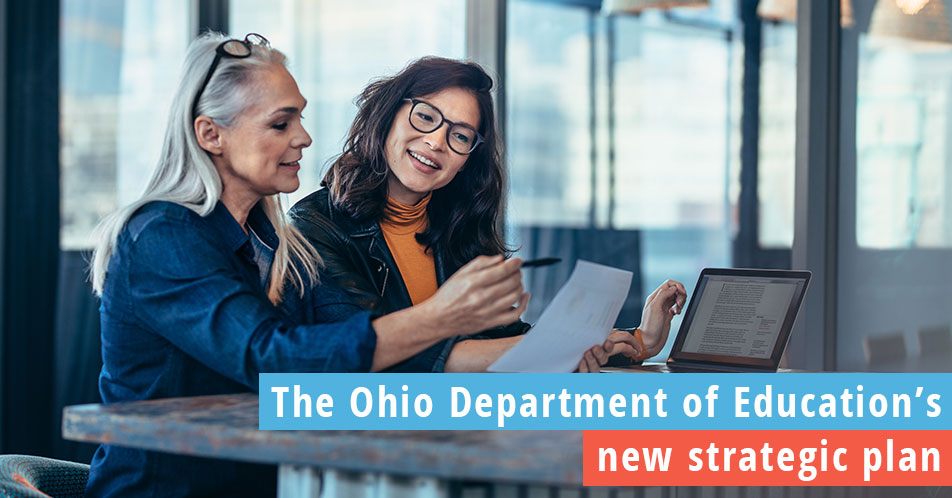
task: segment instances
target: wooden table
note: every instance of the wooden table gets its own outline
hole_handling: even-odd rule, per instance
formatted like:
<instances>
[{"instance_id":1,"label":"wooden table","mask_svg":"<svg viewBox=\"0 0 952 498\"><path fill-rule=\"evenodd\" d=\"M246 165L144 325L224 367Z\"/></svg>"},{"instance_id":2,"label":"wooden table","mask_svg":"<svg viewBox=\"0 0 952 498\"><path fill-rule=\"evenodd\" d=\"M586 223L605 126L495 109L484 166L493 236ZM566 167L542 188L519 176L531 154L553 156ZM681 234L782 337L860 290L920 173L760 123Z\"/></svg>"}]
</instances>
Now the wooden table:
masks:
<instances>
[{"instance_id":1,"label":"wooden table","mask_svg":"<svg viewBox=\"0 0 952 498\"><path fill-rule=\"evenodd\" d=\"M450 481L470 480L580 488L582 483L582 433L578 431L258 431L258 395L229 395L166 399L105 405L97 404L70 406L64 410L63 437L70 440L111 444L178 454L274 464L278 465L278 497L320 497L322 487L325 496L447 496Z\"/></svg>"}]
</instances>

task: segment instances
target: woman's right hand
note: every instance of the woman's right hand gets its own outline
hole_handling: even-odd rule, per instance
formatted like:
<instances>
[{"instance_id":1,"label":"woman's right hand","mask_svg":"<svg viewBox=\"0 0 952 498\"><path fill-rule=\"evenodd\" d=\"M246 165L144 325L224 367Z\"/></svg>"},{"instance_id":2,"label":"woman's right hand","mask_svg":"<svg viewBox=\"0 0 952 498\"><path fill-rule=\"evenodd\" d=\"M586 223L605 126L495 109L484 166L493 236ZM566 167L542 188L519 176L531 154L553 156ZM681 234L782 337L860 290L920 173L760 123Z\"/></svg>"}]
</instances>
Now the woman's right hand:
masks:
<instances>
[{"instance_id":1,"label":"woman's right hand","mask_svg":"<svg viewBox=\"0 0 952 498\"><path fill-rule=\"evenodd\" d=\"M435 327L444 332L447 336L468 335L487 329L509 324L516 321L526 310L530 296L524 290L521 280L521 268L522 260L517 257L506 261L502 255L476 257L451 276L437 291L434 295L419 305L425 308Z\"/></svg>"}]
</instances>

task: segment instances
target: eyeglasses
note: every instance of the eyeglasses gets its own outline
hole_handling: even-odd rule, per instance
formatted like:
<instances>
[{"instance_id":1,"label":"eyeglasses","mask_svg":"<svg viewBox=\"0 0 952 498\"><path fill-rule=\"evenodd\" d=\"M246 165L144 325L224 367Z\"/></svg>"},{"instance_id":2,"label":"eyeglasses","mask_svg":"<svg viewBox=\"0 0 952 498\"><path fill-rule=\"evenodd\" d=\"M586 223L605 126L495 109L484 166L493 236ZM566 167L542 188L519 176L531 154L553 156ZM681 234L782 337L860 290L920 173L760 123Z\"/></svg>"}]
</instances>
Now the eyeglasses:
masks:
<instances>
[{"instance_id":1,"label":"eyeglasses","mask_svg":"<svg viewBox=\"0 0 952 498\"><path fill-rule=\"evenodd\" d=\"M233 39L227 40L218 45L215 51L216 55L199 89L194 98L192 105L192 117L196 116L198 103L202 95L214 73L215 70L223 57L235 58L240 59L249 57L252 53L252 45L255 45L270 48L270 44L266 38L256 33L249 33L243 40Z\"/></svg>"},{"instance_id":2,"label":"eyeglasses","mask_svg":"<svg viewBox=\"0 0 952 498\"><path fill-rule=\"evenodd\" d=\"M446 138L447 143L451 150L462 155L469 155L479 144L484 142L483 138L475 129L468 125L459 123L455 123L445 118L439 109L422 100L407 98L403 100L413 103L409 116L410 125L416 130L423 133L431 133L437 130L445 123L449 125L449 129Z\"/></svg>"}]
</instances>

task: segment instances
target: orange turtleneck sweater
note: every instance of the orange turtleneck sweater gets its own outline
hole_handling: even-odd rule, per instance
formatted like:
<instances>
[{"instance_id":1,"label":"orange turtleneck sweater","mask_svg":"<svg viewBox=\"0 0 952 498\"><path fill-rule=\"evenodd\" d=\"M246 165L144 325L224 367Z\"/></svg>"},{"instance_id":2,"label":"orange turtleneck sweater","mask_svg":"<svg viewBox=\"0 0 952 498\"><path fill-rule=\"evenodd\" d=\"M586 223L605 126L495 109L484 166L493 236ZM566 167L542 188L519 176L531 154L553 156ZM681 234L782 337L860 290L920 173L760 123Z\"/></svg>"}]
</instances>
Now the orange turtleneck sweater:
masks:
<instances>
[{"instance_id":1,"label":"orange turtleneck sweater","mask_svg":"<svg viewBox=\"0 0 952 498\"><path fill-rule=\"evenodd\" d=\"M425 247L415 240L415 235L426 229L427 223L426 208L432 194L428 194L415 205L409 206L388 198L384 216L380 223L384 237L396 263L414 305L418 304L432 296L438 290L433 254L425 252Z\"/></svg>"}]
</instances>

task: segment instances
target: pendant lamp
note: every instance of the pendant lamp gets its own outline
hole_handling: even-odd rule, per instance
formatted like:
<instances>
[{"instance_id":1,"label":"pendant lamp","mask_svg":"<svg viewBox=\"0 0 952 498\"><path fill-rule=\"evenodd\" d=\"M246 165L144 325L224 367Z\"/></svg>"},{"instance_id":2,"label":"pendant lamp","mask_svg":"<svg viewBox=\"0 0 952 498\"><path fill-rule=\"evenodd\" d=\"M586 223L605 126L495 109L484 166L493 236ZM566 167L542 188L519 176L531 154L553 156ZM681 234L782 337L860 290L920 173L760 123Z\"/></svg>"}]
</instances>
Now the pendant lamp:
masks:
<instances>
[{"instance_id":1,"label":"pendant lamp","mask_svg":"<svg viewBox=\"0 0 952 498\"><path fill-rule=\"evenodd\" d=\"M930 44L951 44L949 21L944 0L879 0L873 12L870 24L869 37L886 37L897 38Z\"/></svg>"},{"instance_id":2,"label":"pendant lamp","mask_svg":"<svg viewBox=\"0 0 952 498\"><path fill-rule=\"evenodd\" d=\"M758 16L764 19L779 21L795 22L797 17L797 0L761 0L758 5L757 12ZM841 27L849 27L854 24L854 20L851 0L841 0Z\"/></svg>"},{"instance_id":3,"label":"pendant lamp","mask_svg":"<svg viewBox=\"0 0 952 498\"><path fill-rule=\"evenodd\" d=\"M710 0L604 0L602 11L607 14L637 14L647 9L660 9L664 10L676 7L705 7L710 5Z\"/></svg>"}]
</instances>

